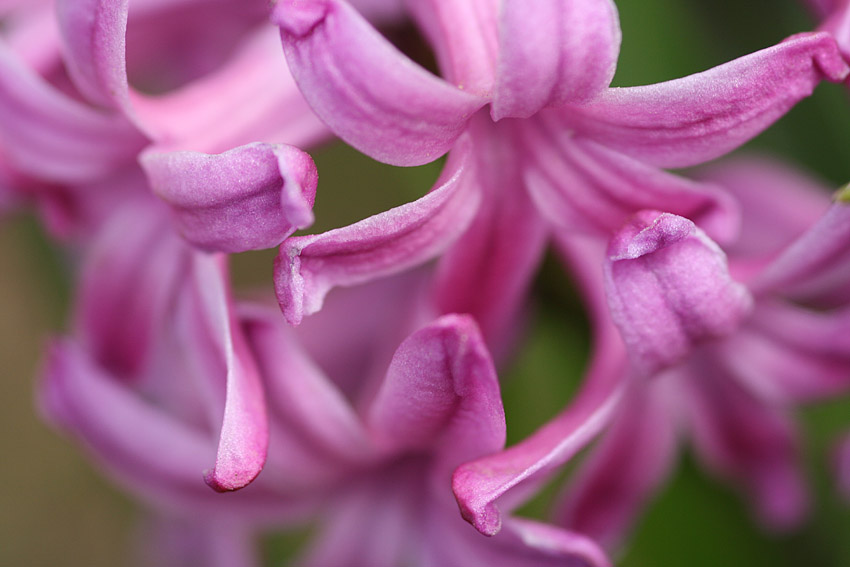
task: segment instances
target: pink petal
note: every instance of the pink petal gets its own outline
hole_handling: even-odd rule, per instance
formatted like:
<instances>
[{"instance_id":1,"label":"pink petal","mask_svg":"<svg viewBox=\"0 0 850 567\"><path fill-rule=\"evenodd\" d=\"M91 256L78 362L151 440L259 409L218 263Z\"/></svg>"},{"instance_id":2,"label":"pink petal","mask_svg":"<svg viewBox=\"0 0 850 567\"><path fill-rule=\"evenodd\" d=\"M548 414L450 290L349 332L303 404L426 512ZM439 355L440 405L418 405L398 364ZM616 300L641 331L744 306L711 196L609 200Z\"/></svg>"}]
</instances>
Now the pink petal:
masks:
<instances>
[{"instance_id":1,"label":"pink petal","mask_svg":"<svg viewBox=\"0 0 850 567\"><path fill-rule=\"evenodd\" d=\"M642 211L613 238L608 248L608 260L605 265L606 287L613 319L621 332L635 366L649 376L681 360L701 341L731 333L752 307L752 299L745 287L733 281L729 275L726 258L722 250L690 221L681 217L655 211Z\"/></svg>"},{"instance_id":2,"label":"pink petal","mask_svg":"<svg viewBox=\"0 0 850 567\"><path fill-rule=\"evenodd\" d=\"M800 300L831 303L830 298L841 304L850 297L847 284L850 280L850 214L850 204L844 196L850 194L846 189L838 197L837 201L813 226L785 249L751 284L755 293L780 292Z\"/></svg>"},{"instance_id":3,"label":"pink petal","mask_svg":"<svg viewBox=\"0 0 850 567\"><path fill-rule=\"evenodd\" d=\"M124 207L113 211L110 219L97 236L86 259L76 305L76 324L83 341L98 364L125 379L137 378L150 362L155 342L168 323L168 316L178 293L180 277L188 260L188 250L171 231L161 209L131 200Z\"/></svg>"},{"instance_id":4,"label":"pink petal","mask_svg":"<svg viewBox=\"0 0 850 567\"><path fill-rule=\"evenodd\" d=\"M566 500L559 514L559 524L589 537L610 549L617 549L623 542L637 516L648 501L668 477L675 462L677 444L674 425L670 410L666 405L658 381L651 384L636 383L629 393L614 423L566 490Z\"/></svg>"},{"instance_id":5,"label":"pink petal","mask_svg":"<svg viewBox=\"0 0 850 567\"><path fill-rule=\"evenodd\" d=\"M258 144L239 147L217 156L192 152L165 152L149 151L141 156L141 162L148 176L153 191L170 205L181 233L191 243L205 250L232 252L269 248L279 244L297 229L309 226L313 220L312 209L317 181L317 173L312 158L293 146Z\"/></svg>"},{"instance_id":6,"label":"pink petal","mask_svg":"<svg viewBox=\"0 0 850 567\"><path fill-rule=\"evenodd\" d=\"M290 238L282 244L275 263L275 287L278 300L285 316L290 323L298 324L304 316L318 311L327 292L337 285L352 285L401 271L424 262L441 252L464 231L478 207L480 192L468 183L465 169L470 166L467 151L459 150L449 160L433 191L421 199L369 218L355 224L318 235Z\"/></svg>"},{"instance_id":7,"label":"pink petal","mask_svg":"<svg viewBox=\"0 0 850 567\"><path fill-rule=\"evenodd\" d=\"M64 53L68 72L81 93L94 104L109 108L129 108L128 96L129 90L127 79L125 52L125 38L129 0L57 0L56 5L57 16L64 41Z\"/></svg>"},{"instance_id":8,"label":"pink petal","mask_svg":"<svg viewBox=\"0 0 850 567\"><path fill-rule=\"evenodd\" d=\"M793 36L779 44L706 71L680 79L648 86L610 89L589 104L564 111L564 120L579 132L607 146L651 164L664 167L683 167L707 161L728 152L755 136L783 115L800 100L808 96L822 79L843 82L850 71L841 57L834 39L826 33L810 33Z\"/></svg>"},{"instance_id":9,"label":"pink petal","mask_svg":"<svg viewBox=\"0 0 850 567\"><path fill-rule=\"evenodd\" d=\"M597 342L592 364L584 380L581 391L567 408L532 435L520 443L498 453L463 464L454 472L453 489L464 518L484 535L495 535L501 528L501 515L495 502L510 489L531 477L551 470L567 461L591 441L611 420L623 394L627 366L622 346L616 330L604 323L597 328Z\"/></svg>"},{"instance_id":10,"label":"pink petal","mask_svg":"<svg viewBox=\"0 0 850 567\"><path fill-rule=\"evenodd\" d=\"M417 165L433 161L450 149L463 131L470 116L487 102L482 98L468 94L435 77L402 55L347 4L338 0L282 0L276 4L272 18L281 28L281 37L292 73L315 112L345 141L374 158L395 165Z\"/></svg>"},{"instance_id":11,"label":"pink petal","mask_svg":"<svg viewBox=\"0 0 850 567\"><path fill-rule=\"evenodd\" d=\"M505 441L504 413L499 392L498 381L492 361L473 319L468 316L446 315L407 338L398 348L387 372L386 378L368 413L368 423L380 444L390 453L430 450L436 454L437 462L434 466L437 476L442 471L450 471L462 462L501 449ZM448 475L445 479L448 491Z\"/></svg>"},{"instance_id":12,"label":"pink petal","mask_svg":"<svg viewBox=\"0 0 850 567\"><path fill-rule=\"evenodd\" d=\"M594 231L609 234L617 230L636 212L645 208L659 209L691 218L713 237L725 242L737 234L739 219L737 204L717 186L688 180L647 165L591 141L561 130L544 116L526 121L523 130L528 165L526 176L529 189L541 212L557 227L572 230Z\"/></svg>"},{"instance_id":13,"label":"pink petal","mask_svg":"<svg viewBox=\"0 0 850 567\"><path fill-rule=\"evenodd\" d=\"M443 256L439 265L434 294L439 311L443 313L466 313L474 316L497 359L508 352L517 337L517 318L527 300L527 291L543 253L549 230L523 187L521 162L506 157L519 150L510 139L513 130L496 131L492 122L485 118L475 124L484 127L473 133L481 135L473 138L478 166L470 175L476 175L475 184L483 189L484 195L478 212L469 228Z\"/></svg>"},{"instance_id":14,"label":"pink petal","mask_svg":"<svg viewBox=\"0 0 850 567\"><path fill-rule=\"evenodd\" d=\"M710 361L702 360L688 367L696 374L688 381L693 391L687 414L691 418L695 447L708 466L719 475L739 483L744 494L751 498L760 520L773 529L786 529L799 524L807 512L808 500L806 484L801 471L796 433L791 422L780 408L769 406L712 367Z\"/></svg>"},{"instance_id":15,"label":"pink petal","mask_svg":"<svg viewBox=\"0 0 850 567\"><path fill-rule=\"evenodd\" d=\"M225 403L215 467L205 472L205 480L210 487L219 492L237 490L251 483L261 471L265 461L269 439L265 397L258 370L240 328L236 323L227 286L227 271L224 259L218 256L195 253L193 260L190 288L186 290L189 296L182 301L189 302L192 319L185 330L193 336L193 355L199 357L198 368L207 369L214 375L223 367L225 371ZM215 382L218 376L211 375L206 378Z\"/></svg>"},{"instance_id":16,"label":"pink petal","mask_svg":"<svg viewBox=\"0 0 850 567\"><path fill-rule=\"evenodd\" d=\"M85 182L100 177L117 168L130 163L144 143L144 139L122 116L106 114L96 111L65 96L27 68L4 46L0 43L0 143L5 154L16 168L39 179L68 183Z\"/></svg>"},{"instance_id":17,"label":"pink petal","mask_svg":"<svg viewBox=\"0 0 850 567\"><path fill-rule=\"evenodd\" d=\"M531 9L520 0L508 0L502 3L498 76L492 103L492 115L495 120L503 118L527 118L543 108L568 103L581 103L593 98L608 86L613 78L620 45L621 35L616 7L611 0L592 0L581 2L566 0L543 2Z\"/></svg>"}]
</instances>

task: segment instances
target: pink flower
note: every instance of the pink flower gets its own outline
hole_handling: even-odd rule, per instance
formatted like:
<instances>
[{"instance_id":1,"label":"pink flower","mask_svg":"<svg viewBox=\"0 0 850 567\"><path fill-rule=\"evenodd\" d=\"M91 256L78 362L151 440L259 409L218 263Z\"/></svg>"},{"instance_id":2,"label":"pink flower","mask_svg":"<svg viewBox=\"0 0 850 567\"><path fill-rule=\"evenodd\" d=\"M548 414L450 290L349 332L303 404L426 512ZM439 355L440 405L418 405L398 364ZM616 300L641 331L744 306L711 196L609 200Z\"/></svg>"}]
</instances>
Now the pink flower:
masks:
<instances>
[{"instance_id":1,"label":"pink flower","mask_svg":"<svg viewBox=\"0 0 850 567\"><path fill-rule=\"evenodd\" d=\"M334 285L348 285L426 261L446 250L435 295L444 312L469 312L479 320L490 345L505 343L551 229L610 233L640 209L660 209L694 219L710 236L728 240L737 225L734 203L713 184L692 182L658 168L694 165L726 153L763 130L813 89L820 80L844 81L849 71L828 34L797 35L775 46L691 77L643 87L609 88L619 51L620 33L616 9L611 1L564 2L548 0L530 10L518 2L418 2L409 9L434 49L444 79L434 76L401 54L345 2L337 0L281 0L273 10L291 70L312 108L341 138L372 157L398 166L427 163L451 150L447 171L432 193L421 200L329 234L288 241L280 250L275 278L282 310L293 324L320 308L325 293Z\"/></svg>"}]
</instances>

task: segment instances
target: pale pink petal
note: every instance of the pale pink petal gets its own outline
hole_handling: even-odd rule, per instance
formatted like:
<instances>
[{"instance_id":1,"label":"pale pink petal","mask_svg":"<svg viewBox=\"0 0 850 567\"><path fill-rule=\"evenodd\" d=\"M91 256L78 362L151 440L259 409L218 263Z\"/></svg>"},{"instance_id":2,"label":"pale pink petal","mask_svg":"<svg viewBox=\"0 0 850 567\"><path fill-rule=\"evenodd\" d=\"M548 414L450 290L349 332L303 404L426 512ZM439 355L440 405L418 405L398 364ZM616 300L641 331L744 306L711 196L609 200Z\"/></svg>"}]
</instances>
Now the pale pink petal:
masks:
<instances>
[{"instance_id":1,"label":"pale pink petal","mask_svg":"<svg viewBox=\"0 0 850 567\"><path fill-rule=\"evenodd\" d=\"M208 251L240 252L248 250L270 248L279 244L296 230L312 225L317 173L313 161L307 154L292 146L263 144L258 143L236 148L216 156L192 152L169 152L147 151L140 158L154 192L170 205L181 233L190 243Z\"/></svg>"},{"instance_id":2,"label":"pale pink petal","mask_svg":"<svg viewBox=\"0 0 850 567\"><path fill-rule=\"evenodd\" d=\"M144 143L144 139L123 116L99 112L67 97L23 65L5 46L0 43L0 145L13 166L22 172L44 180L72 183L90 181L131 162Z\"/></svg>"},{"instance_id":3,"label":"pale pink petal","mask_svg":"<svg viewBox=\"0 0 850 567\"><path fill-rule=\"evenodd\" d=\"M212 375L205 377L217 387L225 387L225 396L217 456L214 468L205 472L205 480L210 487L217 491L230 491L240 489L252 482L260 472L265 462L269 439L267 414L264 391L256 364L234 315L227 285L227 265L221 256L194 253L193 257L191 277L184 301L189 302L190 320L185 331L191 333L192 355L200 358L196 365L201 370L207 369ZM224 381L217 375L223 369L225 373Z\"/></svg>"},{"instance_id":4,"label":"pale pink petal","mask_svg":"<svg viewBox=\"0 0 850 567\"><path fill-rule=\"evenodd\" d=\"M450 158L442 175L431 192L418 200L345 227L317 235L291 238L282 244L275 263L275 289L282 311L290 323L298 324L303 316L318 312L327 293L332 287L352 285L401 271L427 261L441 252L463 232L476 212L480 198L479 190L468 183L466 167L474 167L468 158L468 151L458 150Z\"/></svg>"},{"instance_id":5,"label":"pale pink petal","mask_svg":"<svg viewBox=\"0 0 850 567\"><path fill-rule=\"evenodd\" d=\"M486 103L485 99L468 94L435 77L401 54L346 3L339 0L281 0L276 4L272 18L281 28L281 35L291 72L314 110L342 139L375 159L396 165L416 165L433 161L449 150L463 131L470 116Z\"/></svg>"},{"instance_id":6,"label":"pale pink petal","mask_svg":"<svg viewBox=\"0 0 850 567\"><path fill-rule=\"evenodd\" d=\"M143 565L156 565L160 567L185 567L193 565L203 565L207 567L261 567L258 530L252 530L249 524L238 519L217 517L183 517L157 516L147 520L138 534L139 558Z\"/></svg>"},{"instance_id":7,"label":"pale pink petal","mask_svg":"<svg viewBox=\"0 0 850 567\"><path fill-rule=\"evenodd\" d=\"M581 2L563 0L543 2L530 9L528 5L520 0L505 0L501 7L499 62L497 80L493 96L491 114L496 121L502 118L527 118L545 107L584 102L593 98L609 85L614 75L621 39L617 9L612 0L588 0Z\"/></svg>"},{"instance_id":8,"label":"pale pink petal","mask_svg":"<svg viewBox=\"0 0 850 567\"><path fill-rule=\"evenodd\" d=\"M659 391L658 384L635 383L618 413L616 420L565 491L566 498L558 514L558 524L590 537L608 549L617 549L622 543L636 519L649 500L668 477L675 462L677 444L674 424L671 413Z\"/></svg>"},{"instance_id":9,"label":"pale pink petal","mask_svg":"<svg viewBox=\"0 0 850 567\"><path fill-rule=\"evenodd\" d=\"M717 157L734 149L772 124L800 100L810 95L819 82L824 79L835 82L845 81L849 71L832 37L824 33L810 33L793 36L779 44L695 75L649 86L610 89L588 105L565 108L563 117L570 127L600 143L651 164L664 167L680 167L697 164Z\"/></svg>"},{"instance_id":10,"label":"pale pink petal","mask_svg":"<svg viewBox=\"0 0 850 567\"><path fill-rule=\"evenodd\" d=\"M692 219L713 238L725 242L737 234L740 220L736 202L716 185L692 181L645 164L589 140L578 137L547 120L545 113L526 122L522 130L528 161L526 176L528 187L542 214L558 228L596 232L607 235L619 229L633 214L642 209L659 209Z\"/></svg>"},{"instance_id":11,"label":"pale pink petal","mask_svg":"<svg viewBox=\"0 0 850 567\"><path fill-rule=\"evenodd\" d=\"M407 338L398 348L387 372L386 378L368 413L368 423L378 442L389 453L431 450L435 455L436 461L432 468L448 492L450 471L460 463L501 449L505 441L505 424L497 377L489 354L473 319L468 316L446 315Z\"/></svg>"},{"instance_id":12,"label":"pale pink petal","mask_svg":"<svg viewBox=\"0 0 850 567\"><path fill-rule=\"evenodd\" d=\"M836 40L845 55L850 54L850 4L845 0L808 0L809 3L814 5L813 8L820 13L819 15L824 18L818 30L831 33Z\"/></svg>"},{"instance_id":13,"label":"pale pink petal","mask_svg":"<svg viewBox=\"0 0 850 567\"><path fill-rule=\"evenodd\" d=\"M645 374L651 375L682 360L696 345L708 339L724 336L735 331L741 321L750 311L753 301L747 289L730 278L726 257L722 250L688 219L655 211L641 211L611 241L605 266L606 289L613 319L620 330L634 365Z\"/></svg>"},{"instance_id":14,"label":"pale pink petal","mask_svg":"<svg viewBox=\"0 0 850 567\"><path fill-rule=\"evenodd\" d=\"M750 499L760 520L768 527L775 529L786 529L800 524L808 509L808 495L799 460L800 456L796 432L791 421L780 408L767 405L724 375L707 360L702 359L688 366L695 375L687 383L692 389L687 414L690 418L695 446L699 455L710 469L720 476L738 483L743 493Z\"/></svg>"}]
</instances>

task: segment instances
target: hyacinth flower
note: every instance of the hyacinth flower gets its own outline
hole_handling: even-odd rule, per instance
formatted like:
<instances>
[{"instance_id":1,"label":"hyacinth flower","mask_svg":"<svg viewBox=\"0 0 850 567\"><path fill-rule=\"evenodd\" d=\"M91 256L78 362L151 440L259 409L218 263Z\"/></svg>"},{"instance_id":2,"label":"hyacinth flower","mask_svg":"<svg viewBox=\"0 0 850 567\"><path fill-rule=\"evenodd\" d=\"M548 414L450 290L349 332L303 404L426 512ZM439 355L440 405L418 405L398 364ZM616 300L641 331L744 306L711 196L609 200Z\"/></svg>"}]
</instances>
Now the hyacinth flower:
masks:
<instances>
[{"instance_id":1,"label":"hyacinth flower","mask_svg":"<svg viewBox=\"0 0 850 567\"><path fill-rule=\"evenodd\" d=\"M696 75L645 87L609 88L619 51L620 33L616 8L609 0L567 2L548 0L529 10L518 2L416 2L409 9L434 51L443 78L436 77L398 51L343 0L281 0L273 9L291 71L311 106L338 136L369 156L394 165L409 166L433 161L450 150L449 167L466 161L451 199L463 200L463 215L432 192L421 200L327 235L287 241L280 250L276 275L279 299L284 313L293 324L320 308L325 293L335 285L348 285L429 260L456 240L442 262L436 295L443 310L473 313L491 344L499 344L511 331L517 309L552 228L612 233L637 209L660 208L696 219L714 239L729 239L736 225L735 206L715 185L690 181L658 168L694 165L726 153L765 129L823 80L842 82L849 72L832 39L824 33L797 35L775 46ZM434 235L434 225L452 227Z\"/></svg>"},{"instance_id":2,"label":"hyacinth flower","mask_svg":"<svg viewBox=\"0 0 850 567\"><path fill-rule=\"evenodd\" d=\"M298 564L332 567L352 565L557 565L600 566L610 564L594 542L562 529L519 518L507 518L505 530L496 539L483 538L460 518L450 489L451 471L462 461L498 450L504 445L505 425L498 383L491 360L475 323L468 316L448 315L422 326L421 273L337 295L322 314L293 333L275 307L246 306L235 320L232 309L226 317L236 357L244 369L255 369L266 391L271 443L265 470L252 485L224 499L191 481L215 436L207 404L221 401L210 379L209 365L222 365L221 353L209 333L220 331L223 295L201 291L210 279L223 282L215 256L196 256L190 295L209 295L199 302L183 296L175 332L156 338L162 362L144 383L130 383L95 360L79 345L66 340L53 344L42 386L43 407L50 418L77 437L114 478L170 517L170 525L186 527L186 520L201 518L192 529L222 541L235 554L248 536L313 518L319 525ZM370 306L377 298L398 300L401 310L376 313ZM190 380L173 379L178 357L187 360ZM202 326L187 334L184 325ZM243 565L251 553L242 552Z\"/></svg>"},{"instance_id":3,"label":"hyacinth flower","mask_svg":"<svg viewBox=\"0 0 850 567\"><path fill-rule=\"evenodd\" d=\"M633 382L611 426L567 492L560 514L562 523L611 547L619 546L637 514L670 473L683 436L691 439L697 456L711 473L736 483L748 497L760 522L769 529L787 529L798 525L807 512L808 493L801 469L799 436L790 414L796 406L845 393L850 385L850 309L848 251L850 210L840 194L830 209L824 189L785 166L759 161L743 161L713 168L707 175L732 190L742 201L744 224L740 238L726 247L728 256L690 221L667 213L641 212L613 238L605 256L605 282L613 320L621 331L633 365L643 379Z\"/></svg>"}]
</instances>

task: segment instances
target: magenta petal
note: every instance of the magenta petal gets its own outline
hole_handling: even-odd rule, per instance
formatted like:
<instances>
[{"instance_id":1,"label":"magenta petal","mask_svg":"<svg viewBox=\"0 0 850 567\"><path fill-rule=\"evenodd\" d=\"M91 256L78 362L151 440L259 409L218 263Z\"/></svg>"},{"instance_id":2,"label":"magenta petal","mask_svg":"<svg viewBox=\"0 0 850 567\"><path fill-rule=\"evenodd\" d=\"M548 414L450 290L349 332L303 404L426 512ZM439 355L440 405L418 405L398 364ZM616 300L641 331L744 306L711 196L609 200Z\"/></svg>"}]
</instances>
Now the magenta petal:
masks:
<instances>
[{"instance_id":1,"label":"magenta petal","mask_svg":"<svg viewBox=\"0 0 850 567\"><path fill-rule=\"evenodd\" d=\"M56 5L57 16L64 41L66 66L70 75L80 92L94 104L106 107L129 108L128 101L129 89L127 79L125 53L125 38L129 0L57 0Z\"/></svg>"},{"instance_id":2,"label":"magenta petal","mask_svg":"<svg viewBox=\"0 0 850 567\"><path fill-rule=\"evenodd\" d=\"M160 209L131 200L126 206L112 211L112 216L96 237L85 263L77 303L76 324L83 342L100 365L124 379L138 378L150 361L154 343L161 334L179 289L178 284L188 259L188 249L169 228L167 220Z\"/></svg>"},{"instance_id":3,"label":"magenta petal","mask_svg":"<svg viewBox=\"0 0 850 567\"><path fill-rule=\"evenodd\" d=\"M194 355L200 357L199 367L215 371L223 367L226 371L224 412L215 467L205 472L205 480L215 491L230 491L240 489L254 480L264 466L269 439L265 397L258 370L233 313L227 288L227 272L223 257L196 253L194 257L189 295L192 309L190 327L186 329L197 342ZM206 376L216 384L218 376Z\"/></svg>"},{"instance_id":4,"label":"magenta petal","mask_svg":"<svg viewBox=\"0 0 850 567\"><path fill-rule=\"evenodd\" d=\"M850 280L850 204L840 197L838 201L807 231L785 249L751 284L755 293L780 292L798 299L829 302L830 298L837 297L843 301L850 297L847 284Z\"/></svg>"},{"instance_id":5,"label":"magenta petal","mask_svg":"<svg viewBox=\"0 0 850 567\"><path fill-rule=\"evenodd\" d=\"M666 406L662 390L664 382L655 382L651 384L637 383L628 394L615 422L580 470L579 476L567 486L565 503L559 515L559 524L586 535L608 548L617 550L646 502L662 484L674 465L677 446L675 424L671 416L671 408Z\"/></svg>"},{"instance_id":6,"label":"magenta petal","mask_svg":"<svg viewBox=\"0 0 850 567\"><path fill-rule=\"evenodd\" d=\"M449 150L465 128L468 118L487 101L466 93L435 77L402 55L349 5L338 0L281 0L276 4L272 18L281 28L281 37L292 73L315 112L344 140L375 159L396 165L417 165L433 161Z\"/></svg>"},{"instance_id":7,"label":"magenta petal","mask_svg":"<svg viewBox=\"0 0 850 567\"><path fill-rule=\"evenodd\" d=\"M433 466L439 471L450 471L461 462L501 449L505 441L505 424L497 377L489 354L473 319L468 316L446 315L407 338L398 348L387 372L386 378L369 411L368 422L378 441L390 453L430 449L437 454L438 463Z\"/></svg>"},{"instance_id":8,"label":"magenta petal","mask_svg":"<svg viewBox=\"0 0 850 567\"><path fill-rule=\"evenodd\" d=\"M548 106L583 102L592 98L609 85L614 75L620 45L621 35L616 7L611 0L591 0L580 2L565 0L543 2L531 9L521 0L502 1L498 76L492 103L492 115L495 120L503 118L526 118Z\"/></svg>"},{"instance_id":9,"label":"magenta petal","mask_svg":"<svg viewBox=\"0 0 850 567\"><path fill-rule=\"evenodd\" d=\"M706 71L680 79L647 86L611 89L585 106L571 108L566 120L582 135L590 137L609 147L656 166L679 167L694 165L719 156L737 147L769 126L799 101L809 95L821 80L843 81L849 72L833 38L826 33L810 33L793 36L779 44Z\"/></svg>"},{"instance_id":10,"label":"magenta petal","mask_svg":"<svg viewBox=\"0 0 850 567\"><path fill-rule=\"evenodd\" d=\"M675 363L688 354L694 345L705 339L723 336L735 330L741 320L752 308L752 299L745 287L733 281L729 275L726 257L722 250L690 221L681 217L655 211L642 211L612 239L605 268L607 292L613 320L620 330L635 366L647 374L653 374Z\"/></svg>"},{"instance_id":11,"label":"magenta petal","mask_svg":"<svg viewBox=\"0 0 850 567\"><path fill-rule=\"evenodd\" d=\"M144 139L123 116L104 114L67 97L23 65L4 45L0 43L0 136L3 152L15 167L34 177L51 181L76 183L90 181L130 162L144 143Z\"/></svg>"},{"instance_id":12,"label":"magenta petal","mask_svg":"<svg viewBox=\"0 0 850 567\"><path fill-rule=\"evenodd\" d=\"M424 262L441 252L463 232L477 209L480 198L478 189L465 183L465 168L469 165L468 152L459 150L453 153L434 189L427 195L418 200L345 227L317 235L291 238L283 243L275 262L275 290L283 313L291 324L298 324L303 317L319 310L328 291L337 285L352 285L401 271Z\"/></svg>"},{"instance_id":13,"label":"magenta petal","mask_svg":"<svg viewBox=\"0 0 850 567\"><path fill-rule=\"evenodd\" d=\"M298 228L309 226L313 220L312 209L317 181L317 172L312 159L305 153L291 146L256 143L240 147L218 155L211 155L192 152L147 152L140 158L153 190L170 205L181 232L188 241L205 250L232 252L269 248L278 245Z\"/></svg>"},{"instance_id":14,"label":"magenta petal","mask_svg":"<svg viewBox=\"0 0 850 567\"><path fill-rule=\"evenodd\" d=\"M655 168L589 140L581 138L560 129L544 114L528 121L524 131L529 165L526 171L528 187L541 212L557 227L572 231L576 228L609 234L619 229L633 214L642 209L658 209L691 218L712 237L725 242L736 235L740 222L737 204L717 186L693 181Z\"/></svg>"},{"instance_id":15,"label":"magenta petal","mask_svg":"<svg viewBox=\"0 0 850 567\"><path fill-rule=\"evenodd\" d=\"M604 324L597 330L598 340L592 363L579 394L567 408L527 439L498 453L463 464L454 472L453 489L463 517L484 535L495 535L501 528L501 516L495 501L510 489L533 476L550 470L564 463L589 443L610 422L623 395L627 365L621 342L615 330L608 324Z\"/></svg>"},{"instance_id":16,"label":"magenta petal","mask_svg":"<svg viewBox=\"0 0 850 567\"><path fill-rule=\"evenodd\" d=\"M209 438L159 411L93 364L79 347L69 342L55 342L50 348L40 392L41 408L50 421L78 436L102 463L133 490L166 505L174 498L203 495L210 493L200 481L198 473L208 458L212 445Z\"/></svg>"}]
</instances>

